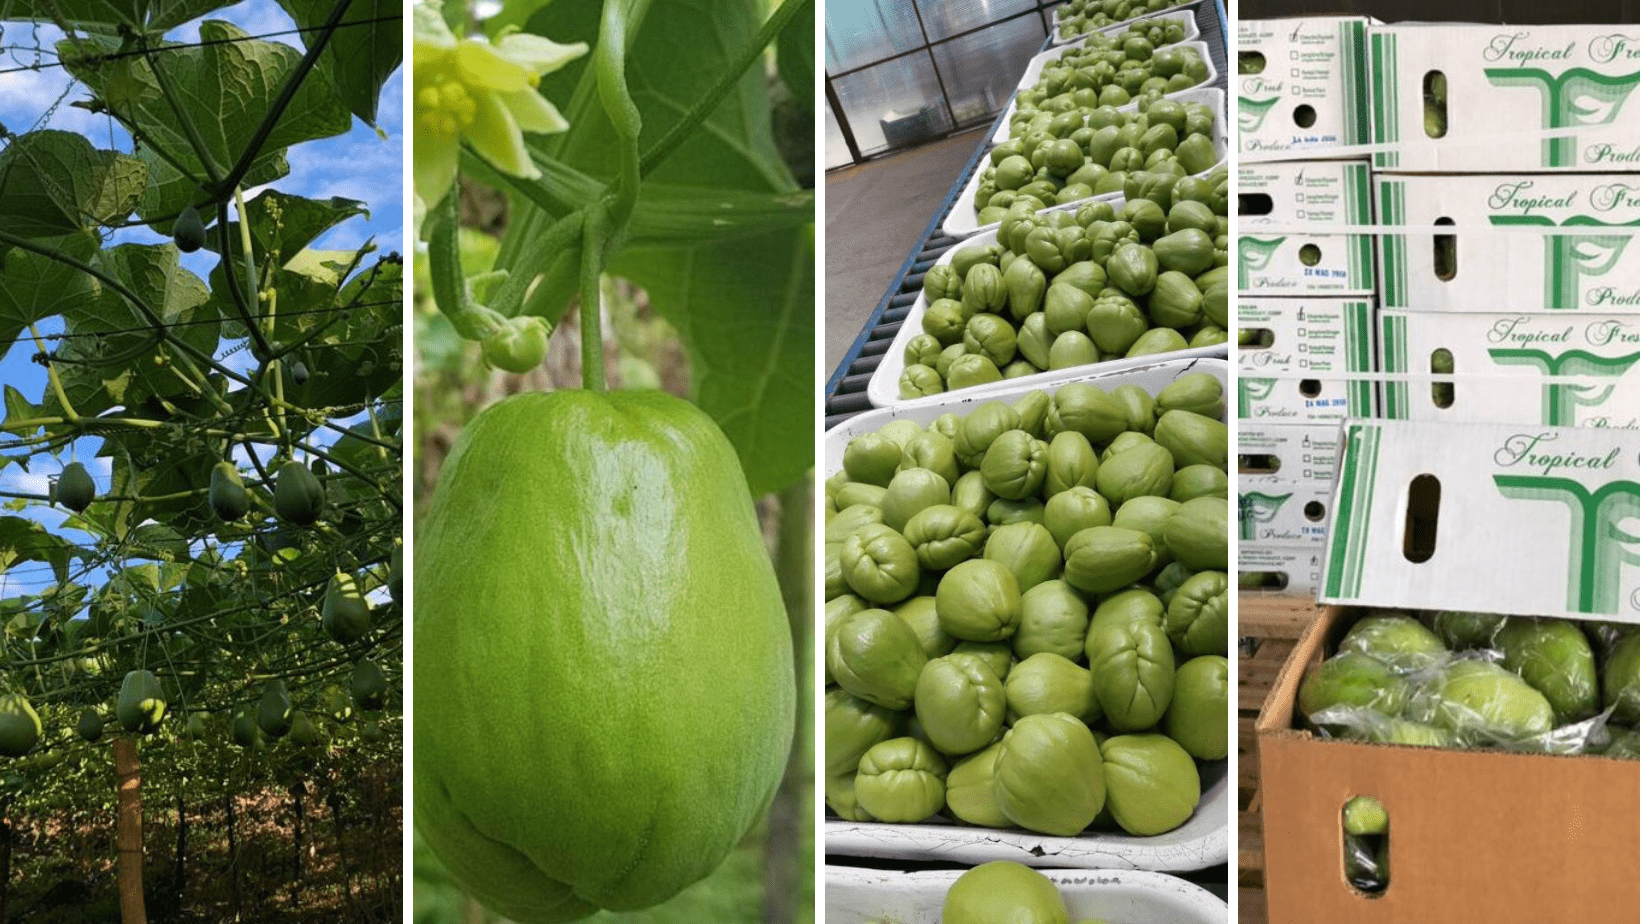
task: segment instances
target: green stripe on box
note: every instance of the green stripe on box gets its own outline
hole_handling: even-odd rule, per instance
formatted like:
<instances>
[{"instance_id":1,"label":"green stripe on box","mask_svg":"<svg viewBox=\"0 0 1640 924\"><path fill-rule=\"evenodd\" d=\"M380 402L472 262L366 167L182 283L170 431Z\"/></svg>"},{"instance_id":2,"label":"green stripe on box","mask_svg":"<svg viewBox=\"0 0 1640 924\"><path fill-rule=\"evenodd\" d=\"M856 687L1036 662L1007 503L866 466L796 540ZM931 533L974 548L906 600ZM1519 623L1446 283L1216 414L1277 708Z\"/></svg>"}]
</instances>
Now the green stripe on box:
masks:
<instances>
[{"instance_id":1,"label":"green stripe on box","mask_svg":"<svg viewBox=\"0 0 1640 924\"><path fill-rule=\"evenodd\" d=\"M1369 143L1372 129L1370 122L1371 105L1370 98L1371 87L1366 72L1366 28L1364 22L1349 22L1342 25L1340 40L1344 53L1344 71L1346 100L1346 144L1351 145Z\"/></svg>"},{"instance_id":2,"label":"green stripe on box","mask_svg":"<svg viewBox=\"0 0 1640 924\"><path fill-rule=\"evenodd\" d=\"M1333 512L1324 584L1327 598L1348 599L1359 595L1367 524L1371 504L1377 452L1377 427L1358 422L1348 426L1344 435L1343 459L1338 482L1338 505Z\"/></svg>"},{"instance_id":3,"label":"green stripe on box","mask_svg":"<svg viewBox=\"0 0 1640 924\"><path fill-rule=\"evenodd\" d=\"M1370 345L1372 333L1370 329L1371 305L1367 302L1352 302L1345 305L1347 369L1352 372L1370 372ZM1352 416L1367 416L1371 414L1370 402L1372 391L1372 382L1364 380L1353 380L1348 385L1348 413Z\"/></svg>"},{"instance_id":4,"label":"green stripe on box","mask_svg":"<svg viewBox=\"0 0 1640 924\"><path fill-rule=\"evenodd\" d=\"M1350 224L1372 224L1371 191L1371 173L1366 163L1348 165L1348 196L1347 213ZM1375 286L1373 258L1374 241L1371 235L1354 235L1351 248L1351 282L1369 289Z\"/></svg>"},{"instance_id":5,"label":"green stripe on box","mask_svg":"<svg viewBox=\"0 0 1640 924\"><path fill-rule=\"evenodd\" d=\"M1383 367L1386 372L1408 372L1406 353L1406 318L1398 316L1385 316L1383 320ZM1408 384L1404 382L1385 382L1384 395L1385 418L1395 420L1408 418Z\"/></svg>"},{"instance_id":6,"label":"green stripe on box","mask_svg":"<svg viewBox=\"0 0 1640 924\"><path fill-rule=\"evenodd\" d=\"M1405 260L1406 239L1404 235L1395 234L1382 236L1382 289L1387 307L1402 307L1405 301L1407 286ZM1379 199L1381 216L1384 224L1397 227L1404 219L1405 182L1401 181L1382 179L1379 186Z\"/></svg>"}]
</instances>

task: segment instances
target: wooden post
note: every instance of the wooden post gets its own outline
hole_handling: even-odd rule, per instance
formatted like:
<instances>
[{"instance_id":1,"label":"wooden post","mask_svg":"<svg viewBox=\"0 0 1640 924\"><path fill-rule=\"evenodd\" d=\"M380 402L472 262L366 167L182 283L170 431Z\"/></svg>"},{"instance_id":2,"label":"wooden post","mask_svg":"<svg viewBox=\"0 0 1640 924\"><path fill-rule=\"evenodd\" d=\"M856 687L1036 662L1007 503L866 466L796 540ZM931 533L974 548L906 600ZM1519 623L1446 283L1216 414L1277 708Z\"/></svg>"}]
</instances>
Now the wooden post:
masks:
<instances>
[{"instance_id":1,"label":"wooden post","mask_svg":"<svg viewBox=\"0 0 1640 924\"><path fill-rule=\"evenodd\" d=\"M114 739L113 746L117 785L117 882L122 924L146 924L143 884L143 855L141 781L136 747L129 737L122 736Z\"/></svg>"}]
</instances>

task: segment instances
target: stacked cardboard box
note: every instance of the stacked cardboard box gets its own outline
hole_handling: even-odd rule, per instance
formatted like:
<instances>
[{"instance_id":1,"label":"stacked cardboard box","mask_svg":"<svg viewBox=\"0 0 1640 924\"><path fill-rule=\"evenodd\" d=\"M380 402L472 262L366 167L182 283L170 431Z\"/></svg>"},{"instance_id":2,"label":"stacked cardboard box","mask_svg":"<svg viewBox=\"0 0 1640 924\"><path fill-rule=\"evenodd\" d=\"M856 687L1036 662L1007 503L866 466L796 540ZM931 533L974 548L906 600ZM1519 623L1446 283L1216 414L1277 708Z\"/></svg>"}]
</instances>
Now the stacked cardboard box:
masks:
<instances>
[{"instance_id":1,"label":"stacked cardboard box","mask_svg":"<svg viewBox=\"0 0 1640 924\"><path fill-rule=\"evenodd\" d=\"M1369 141L1370 106L1365 17L1322 17L1290 20L1243 20L1239 22L1238 149L1248 158L1238 170L1239 488L1241 534L1238 561L1244 584L1308 595L1316 591L1326 534L1340 423L1347 417L1376 414L1373 383L1363 377L1375 369L1376 275L1372 236L1320 230L1372 224L1370 166L1366 158L1326 159Z\"/></svg>"}]
</instances>

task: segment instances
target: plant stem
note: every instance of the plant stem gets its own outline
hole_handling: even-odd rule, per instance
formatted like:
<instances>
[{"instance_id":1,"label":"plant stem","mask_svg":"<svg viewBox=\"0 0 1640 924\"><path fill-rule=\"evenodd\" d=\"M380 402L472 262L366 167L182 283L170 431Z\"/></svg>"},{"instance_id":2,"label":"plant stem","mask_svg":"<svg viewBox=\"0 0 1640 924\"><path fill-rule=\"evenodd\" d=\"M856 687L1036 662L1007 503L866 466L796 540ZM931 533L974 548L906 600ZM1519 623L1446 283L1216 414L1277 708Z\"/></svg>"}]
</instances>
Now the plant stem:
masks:
<instances>
[{"instance_id":1,"label":"plant stem","mask_svg":"<svg viewBox=\"0 0 1640 924\"><path fill-rule=\"evenodd\" d=\"M600 287L599 278L602 268L603 251L600 246L605 234L603 209L595 205L588 210L586 217L586 228L583 236L580 287L581 308L580 313L583 388L594 391L604 391L606 387Z\"/></svg>"},{"instance_id":2,"label":"plant stem","mask_svg":"<svg viewBox=\"0 0 1640 924\"><path fill-rule=\"evenodd\" d=\"M674 124L657 144L641 157L640 176L647 176L685 141L693 132L717 107L744 75L747 69L762 55L763 51L802 6L811 0L783 0L781 5L759 30L747 47L725 67L719 80L706 95L699 99L682 120Z\"/></svg>"},{"instance_id":3,"label":"plant stem","mask_svg":"<svg viewBox=\"0 0 1640 924\"><path fill-rule=\"evenodd\" d=\"M183 132L210 181L215 184L220 178L220 171L196 126L188 116L181 104L179 94L166 69L155 63L153 51L143 39L142 44L144 59L160 86L163 95L182 128Z\"/></svg>"}]
</instances>

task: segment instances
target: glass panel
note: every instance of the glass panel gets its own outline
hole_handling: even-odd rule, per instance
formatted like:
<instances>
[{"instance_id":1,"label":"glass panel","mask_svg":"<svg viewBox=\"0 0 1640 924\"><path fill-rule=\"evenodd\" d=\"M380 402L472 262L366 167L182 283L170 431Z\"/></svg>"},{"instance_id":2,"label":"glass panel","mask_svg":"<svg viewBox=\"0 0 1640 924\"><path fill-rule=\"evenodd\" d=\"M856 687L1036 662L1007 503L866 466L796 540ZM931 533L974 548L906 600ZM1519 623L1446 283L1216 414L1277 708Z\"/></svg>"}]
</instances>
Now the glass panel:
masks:
<instances>
[{"instance_id":1,"label":"glass panel","mask_svg":"<svg viewBox=\"0 0 1640 924\"><path fill-rule=\"evenodd\" d=\"M925 43L912 0L830 0L825 3L826 27L826 68L829 73L842 72L910 50Z\"/></svg>"},{"instance_id":2,"label":"glass panel","mask_svg":"<svg viewBox=\"0 0 1640 924\"><path fill-rule=\"evenodd\" d=\"M997 113L1004 107L1032 57L1041 46L1045 33L1039 16L1032 14L992 26L982 31L935 46L933 54L947 93L957 124L967 124Z\"/></svg>"},{"instance_id":3,"label":"glass panel","mask_svg":"<svg viewBox=\"0 0 1640 924\"><path fill-rule=\"evenodd\" d=\"M825 111L826 149L825 169L829 170L834 168L851 164L852 157L828 99Z\"/></svg>"},{"instance_id":4,"label":"glass panel","mask_svg":"<svg viewBox=\"0 0 1640 924\"><path fill-rule=\"evenodd\" d=\"M929 54L925 50L833 80L833 85L862 156L905 147L941 136L953 127L944 103Z\"/></svg>"},{"instance_id":5,"label":"glass panel","mask_svg":"<svg viewBox=\"0 0 1640 924\"><path fill-rule=\"evenodd\" d=\"M1035 9L1035 0L920 0L918 6L929 40L935 42L961 32L965 32L1028 10Z\"/></svg>"}]
</instances>

